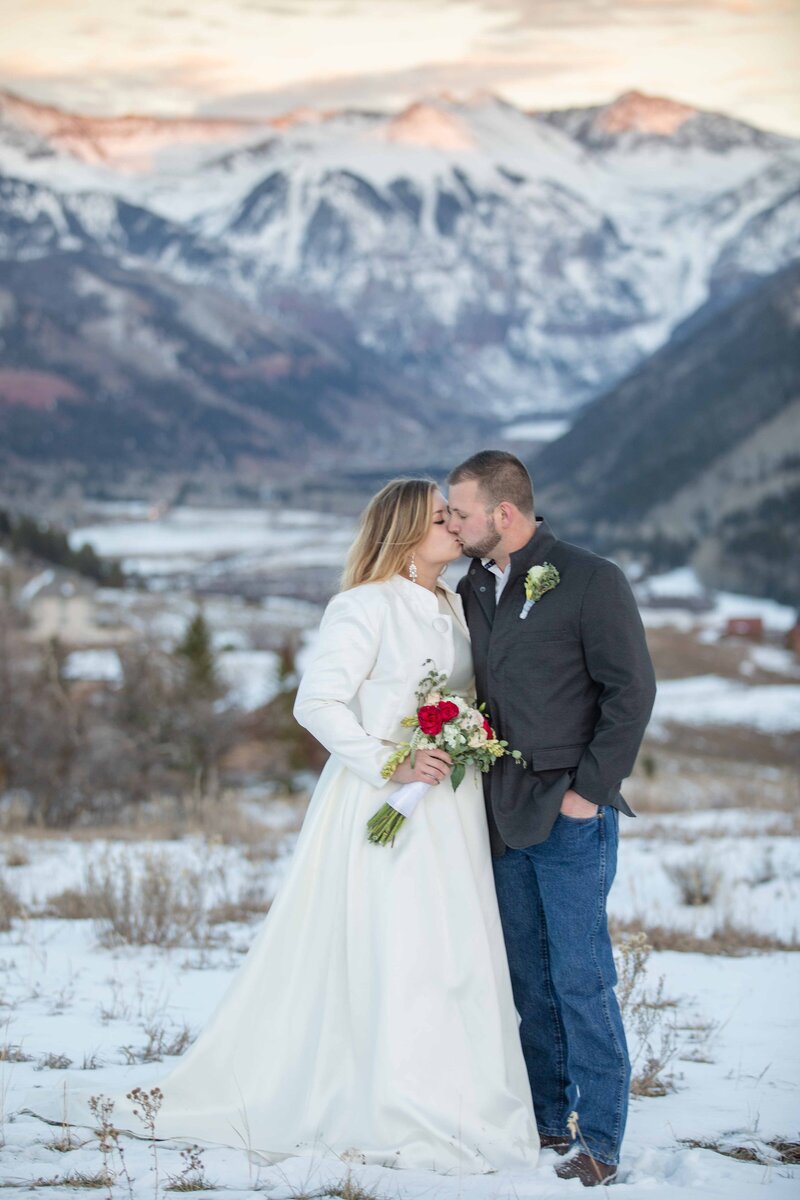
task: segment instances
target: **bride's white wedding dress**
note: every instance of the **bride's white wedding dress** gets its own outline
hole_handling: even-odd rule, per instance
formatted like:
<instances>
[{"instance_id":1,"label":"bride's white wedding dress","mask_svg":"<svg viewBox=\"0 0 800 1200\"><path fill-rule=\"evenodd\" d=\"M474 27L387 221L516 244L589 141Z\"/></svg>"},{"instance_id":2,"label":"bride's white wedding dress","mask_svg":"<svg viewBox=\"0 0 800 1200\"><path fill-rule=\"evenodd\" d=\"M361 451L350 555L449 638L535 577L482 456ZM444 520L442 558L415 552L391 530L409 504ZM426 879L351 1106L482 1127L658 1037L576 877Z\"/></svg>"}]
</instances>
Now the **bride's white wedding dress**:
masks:
<instances>
[{"instance_id":1,"label":"bride's white wedding dress","mask_svg":"<svg viewBox=\"0 0 800 1200\"><path fill-rule=\"evenodd\" d=\"M371 1164L467 1172L534 1166L538 1143L495 895L480 776L471 768L455 794L448 780L429 791L390 848L368 843L365 824L395 786L373 784L375 764L387 758L392 746L366 734L356 722L354 696L335 696L339 674L363 677L364 639L377 638L370 680L391 679L392 638L384 625L348 631L348 611L359 597L347 592L335 600L304 678L298 712L326 709L326 721L348 725L330 735L335 747L312 797L287 877L244 963L208 1026L172 1071L158 1083L165 1097L157 1123L157 1136L240 1146L269 1159L331 1152ZM425 652L447 658L442 641L450 641L450 686L459 691L472 685L469 646L453 593L413 597L407 581L371 587L372 618L387 597L397 646L411 648L398 698L395 720L411 710ZM363 738L362 754L374 756L360 774L346 764L355 761L352 740ZM132 1130L141 1127L125 1119L126 1101L115 1097L114 1121ZM406 635L396 622L411 621ZM73 1097L68 1119L76 1121Z\"/></svg>"}]
</instances>

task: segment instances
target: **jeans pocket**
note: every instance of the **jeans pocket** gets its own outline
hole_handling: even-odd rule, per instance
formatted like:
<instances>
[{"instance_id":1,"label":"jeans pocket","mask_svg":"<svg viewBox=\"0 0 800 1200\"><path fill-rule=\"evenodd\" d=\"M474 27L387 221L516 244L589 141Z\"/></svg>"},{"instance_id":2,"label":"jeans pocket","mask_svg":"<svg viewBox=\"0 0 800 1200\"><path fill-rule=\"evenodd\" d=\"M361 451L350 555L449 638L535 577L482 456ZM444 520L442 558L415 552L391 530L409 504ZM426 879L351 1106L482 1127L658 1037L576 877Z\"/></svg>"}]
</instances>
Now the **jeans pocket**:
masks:
<instances>
[{"instance_id":1,"label":"jeans pocket","mask_svg":"<svg viewBox=\"0 0 800 1200\"><path fill-rule=\"evenodd\" d=\"M602 807L598 806L597 812L591 816L587 817L575 817L564 813L560 811L557 818L560 819L568 824L578 826L589 825L599 820L602 816Z\"/></svg>"}]
</instances>

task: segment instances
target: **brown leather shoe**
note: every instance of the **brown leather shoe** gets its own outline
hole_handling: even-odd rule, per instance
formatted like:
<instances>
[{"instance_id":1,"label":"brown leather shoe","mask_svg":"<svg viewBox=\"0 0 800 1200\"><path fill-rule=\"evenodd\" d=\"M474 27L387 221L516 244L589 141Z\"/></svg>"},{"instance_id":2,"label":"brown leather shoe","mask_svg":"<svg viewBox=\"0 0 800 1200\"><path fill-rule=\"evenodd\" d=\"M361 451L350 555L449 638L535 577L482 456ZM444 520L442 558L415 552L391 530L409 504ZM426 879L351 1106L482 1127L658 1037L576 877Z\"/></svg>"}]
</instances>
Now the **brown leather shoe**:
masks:
<instances>
[{"instance_id":1,"label":"brown leather shoe","mask_svg":"<svg viewBox=\"0 0 800 1200\"><path fill-rule=\"evenodd\" d=\"M586 1152L581 1152L555 1168L556 1174L563 1179L578 1178L584 1187L590 1187L610 1184L616 1178L617 1166L606 1164L595 1159Z\"/></svg>"},{"instance_id":2,"label":"brown leather shoe","mask_svg":"<svg viewBox=\"0 0 800 1200\"><path fill-rule=\"evenodd\" d=\"M557 1154L562 1155L567 1154L574 1144L567 1135L551 1135L543 1133L539 1135L541 1149L547 1149L554 1150Z\"/></svg>"}]
</instances>

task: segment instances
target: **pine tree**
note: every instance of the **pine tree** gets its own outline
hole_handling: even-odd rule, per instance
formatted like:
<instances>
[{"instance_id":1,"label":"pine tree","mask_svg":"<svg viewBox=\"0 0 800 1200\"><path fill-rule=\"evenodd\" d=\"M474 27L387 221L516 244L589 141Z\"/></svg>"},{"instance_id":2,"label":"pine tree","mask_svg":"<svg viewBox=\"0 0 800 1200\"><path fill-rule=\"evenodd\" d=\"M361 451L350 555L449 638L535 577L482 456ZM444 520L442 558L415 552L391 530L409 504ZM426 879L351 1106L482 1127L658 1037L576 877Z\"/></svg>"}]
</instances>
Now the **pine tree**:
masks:
<instances>
[{"instance_id":1,"label":"pine tree","mask_svg":"<svg viewBox=\"0 0 800 1200\"><path fill-rule=\"evenodd\" d=\"M190 689L196 696L213 696L218 690L218 683L211 634L208 624L202 612L198 611L188 624L183 638L176 649L176 653L186 660L187 680Z\"/></svg>"}]
</instances>

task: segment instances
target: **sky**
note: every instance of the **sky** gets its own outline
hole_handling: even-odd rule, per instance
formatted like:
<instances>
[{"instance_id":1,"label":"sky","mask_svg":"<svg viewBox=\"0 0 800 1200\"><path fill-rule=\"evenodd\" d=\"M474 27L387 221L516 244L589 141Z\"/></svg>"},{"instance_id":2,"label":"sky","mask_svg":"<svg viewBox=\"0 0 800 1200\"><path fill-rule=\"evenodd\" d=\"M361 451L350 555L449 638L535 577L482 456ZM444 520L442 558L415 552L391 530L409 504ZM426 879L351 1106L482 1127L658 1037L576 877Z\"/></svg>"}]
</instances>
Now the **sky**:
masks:
<instances>
[{"instance_id":1,"label":"sky","mask_svg":"<svg viewBox=\"0 0 800 1200\"><path fill-rule=\"evenodd\" d=\"M630 88L727 113L768 129L800 136L800 0L113 0L0 0L0 85L29 98L84 113L116 115L129 112L175 115L267 116L299 107L397 109L418 98L444 91L461 97L488 90L528 110L604 103Z\"/></svg>"}]
</instances>

